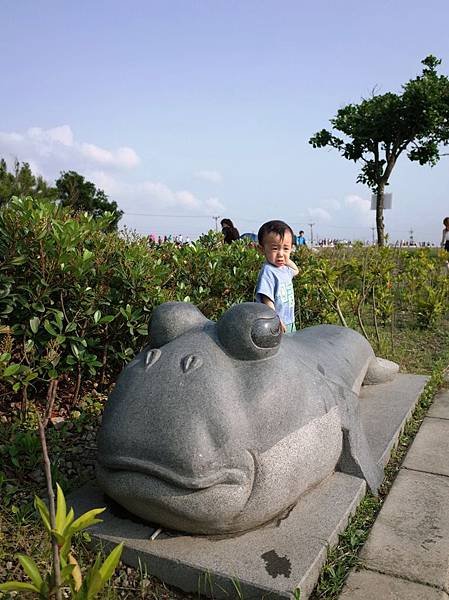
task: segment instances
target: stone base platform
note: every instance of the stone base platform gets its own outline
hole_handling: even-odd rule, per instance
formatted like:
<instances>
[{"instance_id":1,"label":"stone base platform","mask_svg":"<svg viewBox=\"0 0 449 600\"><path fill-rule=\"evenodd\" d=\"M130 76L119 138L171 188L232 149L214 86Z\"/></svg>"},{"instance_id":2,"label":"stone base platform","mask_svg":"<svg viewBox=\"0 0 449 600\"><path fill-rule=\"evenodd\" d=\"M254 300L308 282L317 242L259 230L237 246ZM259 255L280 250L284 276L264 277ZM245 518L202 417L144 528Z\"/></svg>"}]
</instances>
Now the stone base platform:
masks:
<instances>
[{"instance_id":1,"label":"stone base platform","mask_svg":"<svg viewBox=\"0 0 449 600\"><path fill-rule=\"evenodd\" d=\"M125 544L122 560L130 566L144 565L148 573L183 590L207 597L250 600L293 598L296 588L301 590L301 600L305 600L312 592L327 554L328 547L336 544L340 533L365 494L366 486L363 480L341 473L336 473L306 494L285 518L261 528L233 538L216 538L186 535L163 531L154 541L150 539L157 527L139 521L108 500L94 484L85 486L69 497L69 505L73 505L76 515L95 507L107 506L107 510L101 515L103 522L90 529L93 539L107 548L121 542ZM375 458L380 464L385 465L403 427L419 397L427 379L423 376L399 374L392 383L363 388L360 402L361 416L367 437Z\"/></svg>"}]
</instances>

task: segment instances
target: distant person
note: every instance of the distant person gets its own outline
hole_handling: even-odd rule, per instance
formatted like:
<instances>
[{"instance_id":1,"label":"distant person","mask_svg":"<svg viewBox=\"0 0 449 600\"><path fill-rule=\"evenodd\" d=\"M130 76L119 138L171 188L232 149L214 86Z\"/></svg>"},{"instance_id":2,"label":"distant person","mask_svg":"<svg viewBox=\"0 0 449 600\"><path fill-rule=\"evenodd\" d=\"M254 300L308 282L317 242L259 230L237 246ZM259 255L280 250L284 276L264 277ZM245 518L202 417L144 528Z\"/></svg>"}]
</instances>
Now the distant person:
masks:
<instances>
[{"instance_id":1,"label":"distant person","mask_svg":"<svg viewBox=\"0 0 449 600\"><path fill-rule=\"evenodd\" d=\"M230 219L225 218L220 221L222 229L222 233L224 237L224 243L229 244L236 240L238 240L240 236L238 230Z\"/></svg>"},{"instance_id":2,"label":"distant person","mask_svg":"<svg viewBox=\"0 0 449 600\"><path fill-rule=\"evenodd\" d=\"M449 254L449 217L445 217L443 220L443 225L445 226L442 232L442 236L441 247L444 248Z\"/></svg>"},{"instance_id":3,"label":"distant person","mask_svg":"<svg viewBox=\"0 0 449 600\"><path fill-rule=\"evenodd\" d=\"M298 232L300 233L299 234L296 239L296 244L299 246L307 245L305 236L303 230L302 230Z\"/></svg>"},{"instance_id":4,"label":"distant person","mask_svg":"<svg viewBox=\"0 0 449 600\"><path fill-rule=\"evenodd\" d=\"M282 221L274 220L263 224L259 230L258 235L259 246L265 257L266 261L260 270L256 286L256 302L264 303L275 311L279 318L283 333L295 331L294 304L294 293L292 279L299 273L298 268L290 258L293 245L294 233L290 226Z\"/></svg>"},{"instance_id":5,"label":"distant person","mask_svg":"<svg viewBox=\"0 0 449 600\"><path fill-rule=\"evenodd\" d=\"M449 217L445 217L443 220L443 225L445 226L442 232L442 234L441 247L445 249L447 253L448 258L449 259ZM446 269L449 274L449 260L448 260L446 262Z\"/></svg>"}]
</instances>

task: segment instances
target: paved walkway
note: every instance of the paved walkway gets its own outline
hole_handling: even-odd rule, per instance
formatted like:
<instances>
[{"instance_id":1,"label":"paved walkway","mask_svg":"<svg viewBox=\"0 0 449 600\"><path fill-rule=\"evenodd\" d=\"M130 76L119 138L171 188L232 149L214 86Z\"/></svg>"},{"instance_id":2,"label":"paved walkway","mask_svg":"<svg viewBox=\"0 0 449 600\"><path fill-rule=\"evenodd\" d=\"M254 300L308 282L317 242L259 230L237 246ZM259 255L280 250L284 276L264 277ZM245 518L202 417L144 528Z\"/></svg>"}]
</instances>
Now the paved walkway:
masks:
<instances>
[{"instance_id":1,"label":"paved walkway","mask_svg":"<svg viewBox=\"0 0 449 600\"><path fill-rule=\"evenodd\" d=\"M350 574L339 600L449 600L449 390L443 390L438 394L410 448L398 475L376 520L361 554L363 568Z\"/></svg>"}]
</instances>

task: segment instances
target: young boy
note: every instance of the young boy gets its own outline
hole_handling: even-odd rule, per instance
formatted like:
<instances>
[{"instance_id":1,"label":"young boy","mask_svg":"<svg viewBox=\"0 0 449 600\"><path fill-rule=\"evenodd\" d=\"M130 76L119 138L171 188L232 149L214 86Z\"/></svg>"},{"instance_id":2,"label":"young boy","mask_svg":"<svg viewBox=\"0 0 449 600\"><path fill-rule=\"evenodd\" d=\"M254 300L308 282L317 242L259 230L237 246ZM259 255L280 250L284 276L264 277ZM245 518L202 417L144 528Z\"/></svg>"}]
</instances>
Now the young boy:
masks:
<instances>
[{"instance_id":1,"label":"young boy","mask_svg":"<svg viewBox=\"0 0 449 600\"><path fill-rule=\"evenodd\" d=\"M259 230L258 235L259 247L264 255L266 260L259 273L256 289L256 302L261 302L271 307L280 318L281 327L283 332L295 332L294 311L294 294L292 278L298 274L298 269L294 262L289 259L292 250L294 235L291 227L282 221L274 220L263 224Z\"/></svg>"}]
</instances>

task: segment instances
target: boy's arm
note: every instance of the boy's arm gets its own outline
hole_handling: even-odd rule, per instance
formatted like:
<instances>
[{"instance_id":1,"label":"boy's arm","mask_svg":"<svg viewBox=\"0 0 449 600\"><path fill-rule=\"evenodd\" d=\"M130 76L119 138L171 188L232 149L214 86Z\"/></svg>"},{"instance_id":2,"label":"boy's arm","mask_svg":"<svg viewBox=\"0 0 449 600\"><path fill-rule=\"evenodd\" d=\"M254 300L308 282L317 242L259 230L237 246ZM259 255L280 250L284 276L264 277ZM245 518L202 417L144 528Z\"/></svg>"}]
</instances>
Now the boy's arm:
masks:
<instances>
[{"instance_id":1,"label":"boy's arm","mask_svg":"<svg viewBox=\"0 0 449 600\"><path fill-rule=\"evenodd\" d=\"M273 301L268 297L266 295L259 293L259 295L261 302L268 306L272 309L275 310L275 306Z\"/></svg>"},{"instance_id":2,"label":"boy's arm","mask_svg":"<svg viewBox=\"0 0 449 600\"><path fill-rule=\"evenodd\" d=\"M271 299L266 296L262 294L259 294L262 303L263 303L268 306L272 309L275 310L275 306ZM286 333L286 328L282 320L282 319L279 318L282 333Z\"/></svg>"},{"instance_id":3,"label":"boy's arm","mask_svg":"<svg viewBox=\"0 0 449 600\"><path fill-rule=\"evenodd\" d=\"M288 267L292 269L293 273L293 277L297 276L299 274L299 270L296 264L290 259L289 258L286 264Z\"/></svg>"},{"instance_id":4,"label":"boy's arm","mask_svg":"<svg viewBox=\"0 0 449 600\"><path fill-rule=\"evenodd\" d=\"M256 285L256 296L258 300L269 307L275 312L275 306L274 302L275 294L275 282L273 274L270 271L266 272L263 268L259 276L258 281ZM281 331L285 333L286 329L281 319L280 320Z\"/></svg>"}]
</instances>

